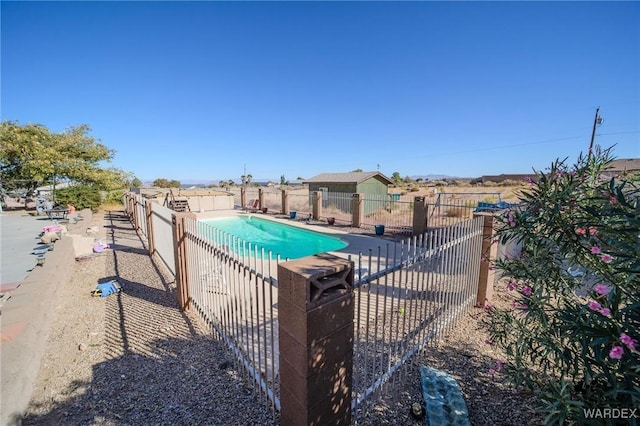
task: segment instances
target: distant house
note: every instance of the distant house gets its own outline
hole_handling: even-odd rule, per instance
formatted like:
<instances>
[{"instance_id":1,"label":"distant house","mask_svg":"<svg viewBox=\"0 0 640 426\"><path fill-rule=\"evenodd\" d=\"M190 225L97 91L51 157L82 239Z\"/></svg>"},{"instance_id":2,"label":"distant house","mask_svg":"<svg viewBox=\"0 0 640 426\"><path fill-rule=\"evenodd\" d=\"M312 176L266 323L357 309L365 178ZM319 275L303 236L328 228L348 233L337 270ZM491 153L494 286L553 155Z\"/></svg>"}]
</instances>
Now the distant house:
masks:
<instances>
[{"instance_id":1,"label":"distant house","mask_svg":"<svg viewBox=\"0 0 640 426\"><path fill-rule=\"evenodd\" d=\"M530 180L533 181L538 181L538 174L501 174L499 175L484 175L478 178L471 180L471 184L485 183L490 182L497 183L501 183L508 180L511 181L522 182Z\"/></svg>"},{"instance_id":2,"label":"distant house","mask_svg":"<svg viewBox=\"0 0 640 426\"><path fill-rule=\"evenodd\" d=\"M333 204L341 205L336 202L344 199L344 194L363 193L365 198L364 206L365 214L370 213L380 208L384 208L388 199L388 186L394 183L382 173L376 171L374 172L327 173L320 174L304 181L309 186L309 192L319 191L323 191L323 207Z\"/></svg>"},{"instance_id":3,"label":"distant house","mask_svg":"<svg viewBox=\"0 0 640 426\"><path fill-rule=\"evenodd\" d=\"M613 160L610 164L605 170L605 174L610 177L628 176L633 175L640 174L640 158L630 158L628 159L619 159Z\"/></svg>"}]
</instances>

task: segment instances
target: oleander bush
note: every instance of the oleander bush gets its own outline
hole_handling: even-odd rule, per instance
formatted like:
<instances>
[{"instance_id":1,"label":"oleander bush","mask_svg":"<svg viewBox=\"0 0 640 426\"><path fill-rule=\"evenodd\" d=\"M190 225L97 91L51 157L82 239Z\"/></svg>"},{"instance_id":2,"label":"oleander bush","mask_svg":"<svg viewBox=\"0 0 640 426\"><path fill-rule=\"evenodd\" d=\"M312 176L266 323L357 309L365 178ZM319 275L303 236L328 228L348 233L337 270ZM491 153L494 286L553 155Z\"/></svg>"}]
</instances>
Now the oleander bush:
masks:
<instances>
[{"instance_id":1,"label":"oleander bush","mask_svg":"<svg viewBox=\"0 0 640 426\"><path fill-rule=\"evenodd\" d=\"M640 407L640 268L640 193L637 182L607 178L604 170L612 159L610 151L597 149L590 155L581 155L573 166L559 159L544 173L540 172L538 182L531 182L520 194L520 205L499 217L498 240L520 243L522 251L518 257L499 260L493 266L509 281L506 290L513 302L510 307L501 309L488 305L483 324L490 336L489 342L503 349L507 359L498 360L492 374L534 391L548 424L613 424ZM606 408L618 415L617 419L592 410Z\"/></svg>"}]
</instances>

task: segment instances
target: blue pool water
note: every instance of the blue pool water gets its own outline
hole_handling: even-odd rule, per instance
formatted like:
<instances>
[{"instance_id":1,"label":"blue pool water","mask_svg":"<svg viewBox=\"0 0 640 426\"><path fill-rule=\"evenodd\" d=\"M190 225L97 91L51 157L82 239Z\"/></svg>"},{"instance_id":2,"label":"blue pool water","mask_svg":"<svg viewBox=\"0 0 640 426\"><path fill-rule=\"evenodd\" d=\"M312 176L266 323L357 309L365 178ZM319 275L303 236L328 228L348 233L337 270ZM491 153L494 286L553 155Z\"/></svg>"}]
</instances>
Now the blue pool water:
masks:
<instances>
[{"instance_id":1,"label":"blue pool water","mask_svg":"<svg viewBox=\"0 0 640 426\"><path fill-rule=\"evenodd\" d=\"M339 250L349 245L339 238L308 230L253 216L246 216L235 216L202 220L202 222L224 232L256 245L261 249L264 248L265 252L271 251L274 257L279 254L281 258L295 259L329 251Z\"/></svg>"}]
</instances>

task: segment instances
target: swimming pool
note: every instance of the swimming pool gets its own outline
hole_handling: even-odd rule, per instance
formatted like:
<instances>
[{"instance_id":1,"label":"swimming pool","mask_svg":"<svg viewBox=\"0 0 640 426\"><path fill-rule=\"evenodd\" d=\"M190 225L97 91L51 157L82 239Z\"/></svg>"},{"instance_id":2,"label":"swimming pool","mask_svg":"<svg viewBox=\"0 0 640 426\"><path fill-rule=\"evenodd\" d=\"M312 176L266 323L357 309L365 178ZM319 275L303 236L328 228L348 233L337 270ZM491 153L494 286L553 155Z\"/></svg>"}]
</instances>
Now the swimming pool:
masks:
<instances>
[{"instance_id":1,"label":"swimming pool","mask_svg":"<svg viewBox=\"0 0 640 426\"><path fill-rule=\"evenodd\" d=\"M329 235L253 216L234 216L202 220L201 222L223 232L256 245L261 249L264 248L265 252L271 251L274 257L279 254L281 258L295 259L329 251L340 250L348 245L345 241ZM216 239L221 239L221 236L216 236Z\"/></svg>"}]
</instances>

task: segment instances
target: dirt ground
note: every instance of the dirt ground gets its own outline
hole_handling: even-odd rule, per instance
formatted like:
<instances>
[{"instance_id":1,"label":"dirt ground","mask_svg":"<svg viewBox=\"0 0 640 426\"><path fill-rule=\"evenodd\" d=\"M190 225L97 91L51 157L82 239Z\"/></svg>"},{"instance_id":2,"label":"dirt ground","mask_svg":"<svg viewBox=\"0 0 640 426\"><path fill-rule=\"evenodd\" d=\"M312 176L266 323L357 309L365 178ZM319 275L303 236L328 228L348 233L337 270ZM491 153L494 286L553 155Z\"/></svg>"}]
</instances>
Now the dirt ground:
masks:
<instances>
[{"instance_id":1,"label":"dirt ground","mask_svg":"<svg viewBox=\"0 0 640 426\"><path fill-rule=\"evenodd\" d=\"M260 403L256 394L248 388L227 349L212 333L195 313L184 313L177 308L174 279L149 258L142 242L121 211L104 211L93 216L92 225L100 227L101 233L95 238L103 238L118 248L85 262L76 262L73 277L57 300L56 317L30 406L22 424L116 425L121 424L195 424L210 425L269 424L278 419ZM371 425L420 424L409 415L410 403L422 401L418 365L423 364L442 369L457 379L467 403L471 425L539 424L532 415L530 395L517 391L490 374L489 370L501 356L494 348L484 343L486 336L477 326L483 310L476 309L417 356L383 393L380 399L370 404L359 414L360 424ZM116 278L124 285L124 292L104 298L92 297L90 293L96 283Z\"/></svg>"}]
</instances>

